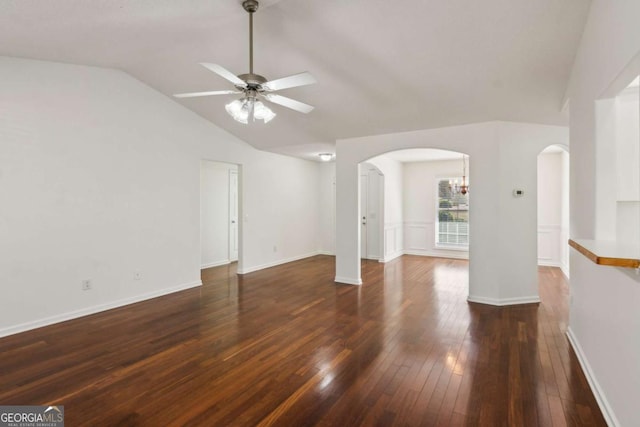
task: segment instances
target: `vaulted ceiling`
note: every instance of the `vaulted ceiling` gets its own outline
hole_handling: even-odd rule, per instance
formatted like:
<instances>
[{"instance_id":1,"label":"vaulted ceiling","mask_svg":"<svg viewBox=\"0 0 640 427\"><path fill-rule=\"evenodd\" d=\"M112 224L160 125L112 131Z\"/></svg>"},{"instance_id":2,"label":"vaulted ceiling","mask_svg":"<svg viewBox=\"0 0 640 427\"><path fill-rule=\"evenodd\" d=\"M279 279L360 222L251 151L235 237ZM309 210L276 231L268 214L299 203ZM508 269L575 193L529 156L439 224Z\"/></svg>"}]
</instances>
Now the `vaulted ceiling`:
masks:
<instances>
[{"instance_id":1,"label":"vaulted ceiling","mask_svg":"<svg viewBox=\"0 0 640 427\"><path fill-rule=\"evenodd\" d=\"M567 125L567 113L561 111L565 88L590 4L588 0L263 0L255 17L255 72L272 79L308 70L319 81L316 85L284 90L282 94L317 107L307 116L276 105L272 108L279 115L269 124L240 125L225 113L224 105L233 99L233 95L175 100L259 149L310 158L320 151L332 151L336 139L494 120L518 121ZM0 2L0 55L118 68L167 95L179 92L231 89L230 83L197 64L201 62L217 63L237 74L248 73L248 17L239 0L54 0L11 0Z\"/></svg>"}]
</instances>

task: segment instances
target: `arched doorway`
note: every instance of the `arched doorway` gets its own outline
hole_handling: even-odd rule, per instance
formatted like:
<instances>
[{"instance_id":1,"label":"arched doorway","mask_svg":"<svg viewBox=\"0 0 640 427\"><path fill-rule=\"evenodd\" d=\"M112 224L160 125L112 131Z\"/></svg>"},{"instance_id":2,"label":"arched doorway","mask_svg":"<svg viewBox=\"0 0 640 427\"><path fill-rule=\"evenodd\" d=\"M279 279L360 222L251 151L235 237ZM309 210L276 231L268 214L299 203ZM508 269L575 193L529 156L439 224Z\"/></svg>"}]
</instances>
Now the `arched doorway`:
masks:
<instances>
[{"instance_id":1,"label":"arched doorway","mask_svg":"<svg viewBox=\"0 0 640 427\"><path fill-rule=\"evenodd\" d=\"M393 151L373 157L359 164L360 214L361 223L360 244L360 258L388 262L404 254L435 257L469 259L469 197L470 158L465 154L448 150L419 148Z\"/></svg>"},{"instance_id":2,"label":"arched doorway","mask_svg":"<svg viewBox=\"0 0 640 427\"><path fill-rule=\"evenodd\" d=\"M567 243L569 236L569 154L566 146L558 145L550 145L540 152L537 158L537 254L539 266L548 266L561 268L565 276L569 277L569 247Z\"/></svg>"}]
</instances>

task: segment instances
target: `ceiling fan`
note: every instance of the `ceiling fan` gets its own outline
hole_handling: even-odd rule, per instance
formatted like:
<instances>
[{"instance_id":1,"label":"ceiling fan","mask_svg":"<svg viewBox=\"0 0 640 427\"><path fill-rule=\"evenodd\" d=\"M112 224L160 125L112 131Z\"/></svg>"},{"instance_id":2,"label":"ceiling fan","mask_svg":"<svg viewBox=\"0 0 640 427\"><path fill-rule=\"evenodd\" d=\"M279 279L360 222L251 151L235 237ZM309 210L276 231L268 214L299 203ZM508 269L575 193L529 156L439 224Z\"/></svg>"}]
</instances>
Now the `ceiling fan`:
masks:
<instances>
[{"instance_id":1,"label":"ceiling fan","mask_svg":"<svg viewBox=\"0 0 640 427\"><path fill-rule=\"evenodd\" d=\"M235 86L236 90L225 90L174 94L175 98L186 98L216 95L243 94L243 98L234 100L225 106L227 112L237 121L246 124L250 121L262 120L266 123L273 119L276 114L259 99L263 99L305 114L313 110L313 106L273 93L280 90L312 84L317 82L310 73L305 72L269 81L264 77L253 72L253 15L258 9L260 3L256 0L245 0L242 4L243 8L249 13L249 73L236 76L231 72L219 65L210 63L199 64L229 81Z\"/></svg>"}]
</instances>

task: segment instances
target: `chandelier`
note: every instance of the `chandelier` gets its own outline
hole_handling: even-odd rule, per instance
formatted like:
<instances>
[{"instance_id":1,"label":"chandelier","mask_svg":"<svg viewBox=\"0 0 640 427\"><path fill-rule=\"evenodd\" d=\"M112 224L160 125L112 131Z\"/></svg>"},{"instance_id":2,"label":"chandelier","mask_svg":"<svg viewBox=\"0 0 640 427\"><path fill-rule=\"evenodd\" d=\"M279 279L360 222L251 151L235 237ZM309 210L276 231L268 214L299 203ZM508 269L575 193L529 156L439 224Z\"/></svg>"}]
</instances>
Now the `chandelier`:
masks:
<instances>
[{"instance_id":1,"label":"chandelier","mask_svg":"<svg viewBox=\"0 0 640 427\"><path fill-rule=\"evenodd\" d=\"M463 171L462 182L460 185L457 180L457 179L449 181L449 188L452 193L458 195L456 194L466 195L469 191L469 186L466 179L466 156L463 154L462 158L463 162Z\"/></svg>"}]
</instances>

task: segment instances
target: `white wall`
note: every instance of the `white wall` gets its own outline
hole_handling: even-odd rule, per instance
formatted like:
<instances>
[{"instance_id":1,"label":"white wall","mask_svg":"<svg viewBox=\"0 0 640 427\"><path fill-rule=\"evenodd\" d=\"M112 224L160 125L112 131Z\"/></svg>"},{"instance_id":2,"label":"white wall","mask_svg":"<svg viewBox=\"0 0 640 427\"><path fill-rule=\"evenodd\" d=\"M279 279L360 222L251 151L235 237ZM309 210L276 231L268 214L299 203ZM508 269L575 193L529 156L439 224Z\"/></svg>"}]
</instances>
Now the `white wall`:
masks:
<instances>
[{"instance_id":1,"label":"white wall","mask_svg":"<svg viewBox=\"0 0 640 427\"><path fill-rule=\"evenodd\" d=\"M568 242L570 235L570 154L566 151L563 150L561 154L562 166L562 176L561 181L562 185L561 196L562 205L561 206L561 222L560 245L561 249L560 260L561 265L560 267L567 278L570 277L570 249Z\"/></svg>"},{"instance_id":2,"label":"white wall","mask_svg":"<svg viewBox=\"0 0 640 427\"><path fill-rule=\"evenodd\" d=\"M593 239L597 234L597 207L600 201L597 182L601 179L597 166L599 158L606 146L597 144L600 131L597 126L595 100L612 95L624 88L640 70L640 2L594 0L572 71L568 93L570 100L571 172L571 238ZM640 277L628 270L596 265L572 249L571 254L571 293L572 301L569 334L610 425L635 426L638 422L637 403L640 399L640 335L640 317L637 312L640 305ZM611 138L608 142L611 151Z\"/></svg>"},{"instance_id":3,"label":"white wall","mask_svg":"<svg viewBox=\"0 0 640 427\"><path fill-rule=\"evenodd\" d=\"M448 160L417 162L408 162L403 164L404 198L403 202L404 210L404 231L405 253L409 254L468 259L468 250L447 249L437 248L435 244L436 232L436 210L438 202L438 181L442 178L462 176L462 155L459 160ZM470 209L473 209L473 196L470 191ZM467 164L467 177L470 173L470 160Z\"/></svg>"},{"instance_id":4,"label":"white wall","mask_svg":"<svg viewBox=\"0 0 640 427\"><path fill-rule=\"evenodd\" d=\"M620 94L595 101L596 111L595 149L597 155L595 160L596 190L595 223L595 238L601 240L614 240L632 243L640 240L640 221L634 220L640 216L640 119L640 99L637 87L622 90Z\"/></svg>"},{"instance_id":5,"label":"white wall","mask_svg":"<svg viewBox=\"0 0 640 427\"><path fill-rule=\"evenodd\" d=\"M317 194L319 183L319 163L271 154L251 149L263 157L262 161L243 164L241 174L243 193L242 230L245 237L250 242L242 241L240 249L244 256L244 265L239 266L239 272L244 273L313 255L318 254L319 200Z\"/></svg>"},{"instance_id":6,"label":"white wall","mask_svg":"<svg viewBox=\"0 0 640 427\"><path fill-rule=\"evenodd\" d=\"M616 132L615 141L617 184L617 201L635 201L640 200L640 119L640 92L638 86L632 88L628 88L615 98L616 110Z\"/></svg>"},{"instance_id":7,"label":"white wall","mask_svg":"<svg viewBox=\"0 0 640 427\"><path fill-rule=\"evenodd\" d=\"M595 129L596 139L603 142L595 145L595 159L593 160L594 174L598 179L594 181L593 191L596 202L593 213L585 212L585 217L593 217L594 223L593 237L602 240L616 240L616 207L617 193L615 189L617 184L616 173L616 152L615 148L616 130L615 99L605 99L595 102L596 117L593 118L598 124ZM582 155L579 151L576 156Z\"/></svg>"},{"instance_id":8,"label":"white wall","mask_svg":"<svg viewBox=\"0 0 640 427\"><path fill-rule=\"evenodd\" d=\"M200 284L200 163L202 159L241 164L243 231L240 237L240 272L244 272L317 253L318 245L318 205L319 167L316 163L258 151L126 74L117 70L2 57L0 61L0 237L0 336ZM93 290L81 291L81 280L92 279ZM134 280L134 272L140 272L142 280Z\"/></svg>"},{"instance_id":9,"label":"white wall","mask_svg":"<svg viewBox=\"0 0 640 427\"><path fill-rule=\"evenodd\" d=\"M384 175L384 215L383 238L383 253L382 262L387 262L403 254L403 223L404 219L403 208L403 164L386 156L382 155L369 159L368 162L376 166Z\"/></svg>"},{"instance_id":10,"label":"white wall","mask_svg":"<svg viewBox=\"0 0 640 427\"><path fill-rule=\"evenodd\" d=\"M536 169L538 153L548 145L566 144L568 137L567 130L562 127L500 122L485 123L341 140L337 140L337 207L336 282L361 284L358 209L358 164L364 160L391 151L412 148L434 148L455 151L467 154L474 160L469 179L473 186L473 208L470 214L470 226L473 231L470 247L470 269L469 300L499 305L538 301L536 240L537 236L536 205ZM516 199L512 197L513 188L525 189L526 197Z\"/></svg>"},{"instance_id":11,"label":"white wall","mask_svg":"<svg viewBox=\"0 0 640 427\"><path fill-rule=\"evenodd\" d=\"M230 263L231 259L229 239L230 239L230 171L238 171L238 166L226 163L207 161L201 161L200 187L200 233L201 255L201 268L207 268Z\"/></svg>"},{"instance_id":12,"label":"white wall","mask_svg":"<svg viewBox=\"0 0 640 427\"><path fill-rule=\"evenodd\" d=\"M319 253L330 255L335 255L335 205L335 194L336 190L335 173L335 162L320 163L319 206Z\"/></svg>"},{"instance_id":13,"label":"white wall","mask_svg":"<svg viewBox=\"0 0 640 427\"><path fill-rule=\"evenodd\" d=\"M616 187L617 191L616 210L616 240L621 242L632 243L640 242L640 93L638 86L626 89L616 98L616 137L615 141L616 161Z\"/></svg>"}]
</instances>

